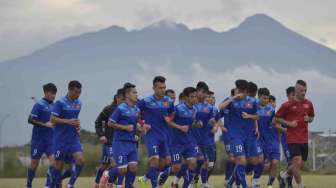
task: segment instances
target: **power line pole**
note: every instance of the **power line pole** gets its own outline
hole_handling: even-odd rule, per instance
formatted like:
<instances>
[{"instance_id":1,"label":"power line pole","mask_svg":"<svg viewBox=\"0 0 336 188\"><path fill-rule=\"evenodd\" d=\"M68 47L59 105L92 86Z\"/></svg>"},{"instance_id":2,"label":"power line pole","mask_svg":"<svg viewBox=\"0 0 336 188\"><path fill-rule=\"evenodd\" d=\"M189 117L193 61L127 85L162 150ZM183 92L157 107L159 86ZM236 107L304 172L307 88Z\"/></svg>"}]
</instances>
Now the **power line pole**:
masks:
<instances>
[{"instance_id":1,"label":"power line pole","mask_svg":"<svg viewBox=\"0 0 336 188\"><path fill-rule=\"evenodd\" d=\"M3 139L2 133L3 131L2 130L5 120L9 118L10 116L10 114L6 114L5 116L0 119L0 171L3 171L4 165L4 152L2 146L3 148L2 137Z\"/></svg>"}]
</instances>

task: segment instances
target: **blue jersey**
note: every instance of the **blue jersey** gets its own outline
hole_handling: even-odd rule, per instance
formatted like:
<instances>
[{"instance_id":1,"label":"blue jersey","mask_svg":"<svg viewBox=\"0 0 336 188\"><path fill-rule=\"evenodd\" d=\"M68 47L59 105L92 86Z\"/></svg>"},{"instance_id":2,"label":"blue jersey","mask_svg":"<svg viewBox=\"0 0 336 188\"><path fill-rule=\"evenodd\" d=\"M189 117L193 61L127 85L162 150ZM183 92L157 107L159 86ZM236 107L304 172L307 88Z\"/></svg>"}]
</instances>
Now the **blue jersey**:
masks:
<instances>
[{"instance_id":1,"label":"blue jersey","mask_svg":"<svg viewBox=\"0 0 336 188\"><path fill-rule=\"evenodd\" d=\"M189 131L186 133L174 128L172 130L173 135L172 144L175 145L180 145L189 144L191 143L196 144L196 142L192 135L190 131L191 127L196 120L196 116L197 110L195 106L191 107L189 107L184 103L179 103L175 108L175 113L174 122L179 125L186 126L184 125L190 126Z\"/></svg>"},{"instance_id":2,"label":"blue jersey","mask_svg":"<svg viewBox=\"0 0 336 188\"><path fill-rule=\"evenodd\" d=\"M140 108L142 117L145 121L145 123L150 125L151 129L147 132L147 135L154 136L158 138L161 138L168 139L169 132L170 127L167 124L164 118L166 116L169 114L174 112L174 105L173 100L172 100L167 96L165 96L161 99L156 99L154 95L153 95L143 99L138 102L138 107Z\"/></svg>"},{"instance_id":3,"label":"blue jersey","mask_svg":"<svg viewBox=\"0 0 336 188\"><path fill-rule=\"evenodd\" d=\"M213 126L209 125L209 120L215 117L214 114L214 110L212 105L206 102L202 102L195 105L197 112L196 117L200 120L202 121L203 127L201 128L197 128L191 129L191 133L199 145L204 145L208 143L210 138L209 137L211 133L212 127Z\"/></svg>"},{"instance_id":4,"label":"blue jersey","mask_svg":"<svg viewBox=\"0 0 336 188\"><path fill-rule=\"evenodd\" d=\"M257 114L258 104L255 98L253 97L247 96L243 99L239 100L233 100L227 108L229 110L230 122L230 137L241 138L246 138L252 136L254 136L255 132L256 125L255 120L249 119L245 119L242 117L242 113L244 112L252 115Z\"/></svg>"},{"instance_id":5,"label":"blue jersey","mask_svg":"<svg viewBox=\"0 0 336 188\"><path fill-rule=\"evenodd\" d=\"M277 142L278 142L279 138L278 137L278 132L276 128L272 125L272 121L275 115L275 109L270 105L263 106L265 107L259 106L258 109L259 120L258 122L259 130L261 138L264 143Z\"/></svg>"},{"instance_id":6,"label":"blue jersey","mask_svg":"<svg viewBox=\"0 0 336 188\"><path fill-rule=\"evenodd\" d=\"M68 96L64 96L57 101L56 102L53 107L52 114L62 119L78 119L78 118L82 105L81 101L77 99L75 100L71 100ZM69 141L74 139L78 139L79 137L75 126L67 124L56 124L54 130L54 135L56 140Z\"/></svg>"},{"instance_id":7,"label":"blue jersey","mask_svg":"<svg viewBox=\"0 0 336 188\"><path fill-rule=\"evenodd\" d=\"M31 111L31 112L30 116L35 119L41 122L45 123L49 121L50 119L51 112L53 103L50 102L44 98L36 102ZM53 133L53 132L52 128L45 127L36 125L36 126L33 127L32 136L32 140L37 139L39 139L43 137L48 139L52 139Z\"/></svg>"},{"instance_id":8,"label":"blue jersey","mask_svg":"<svg viewBox=\"0 0 336 188\"><path fill-rule=\"evenodd\" d=\"M140 110L139 109L136 105L132 106L129 105L125 102L120 104L112 114L109 119L111 122L126 126L129 125L133 125L134 127L132 132L124 131L126 130L115 129L113 137L113 141L122 141L137 142L136 135L136 129L137 123L139 119Z\"/></svg>"},{"instance_id":9,"label":"blue jersey","mask_svg":"<svg viewBox=\"0 0 336 188\"><path fill-rule=\"evenodd\" d=\"M227 143L228 141L228 135L230 128L230 115L229 111L230 112L228 108L227 108L220 110L216 115L215 117L216 121L217 121L224 117L224 127L229 131L227 132L222 132L221 139L225 142L223 143ZM230 98L226 98L224 101L228 100Z\"/></svg>"}]
</instances>

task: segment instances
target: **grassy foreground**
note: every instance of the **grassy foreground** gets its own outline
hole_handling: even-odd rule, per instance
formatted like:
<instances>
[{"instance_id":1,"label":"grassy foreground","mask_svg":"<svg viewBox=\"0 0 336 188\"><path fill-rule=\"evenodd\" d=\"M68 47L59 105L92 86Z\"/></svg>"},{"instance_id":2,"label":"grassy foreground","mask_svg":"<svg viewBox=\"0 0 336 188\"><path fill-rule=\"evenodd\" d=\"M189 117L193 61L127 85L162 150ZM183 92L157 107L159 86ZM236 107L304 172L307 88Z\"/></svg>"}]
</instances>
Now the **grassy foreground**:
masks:
<instances>
[{"instance_id":1,"label":"grassy foreground","mask_svg":"<svg viewBox=\"0 0 336 188\"><path fill-rule=\"evenodd\" d=\"M303 178L306 187L309 188L336 188L336 175L305 175ZM3 188L14 188L25 187L25 179L21 178L0 178L0 187ZM93 177L82 177L78 179L76 187L83 188L88 188L92 187ZM224 186L223 187L224 179L223 181L224 176L212 176L210 180L210 182L213 186L215 188L223 188ZM33 186L39 188L40 188L44 187L44 183L45 179L43 178L35 178ZM261 182L263 186L267 180L267 176L263 176ZM274 184L273 188L278 188L278 183L277 180ZM135 186L137 188L139 187L136 183ZM167 188L169 187L167 181ZM150 188L149 185L148 188ZM170 179L169 182L170 184Z\"/></svg>"}]
</instances>

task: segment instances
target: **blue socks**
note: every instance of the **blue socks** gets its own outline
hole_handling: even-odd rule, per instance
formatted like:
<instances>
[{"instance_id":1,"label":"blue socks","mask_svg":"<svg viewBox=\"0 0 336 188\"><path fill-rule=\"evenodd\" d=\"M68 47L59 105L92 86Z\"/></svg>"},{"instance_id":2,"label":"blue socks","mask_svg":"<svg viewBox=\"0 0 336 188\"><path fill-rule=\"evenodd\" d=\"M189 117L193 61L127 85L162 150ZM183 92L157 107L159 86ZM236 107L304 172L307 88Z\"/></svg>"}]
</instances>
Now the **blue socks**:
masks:
<instances>
[{"instance_id":1,"label":"blue socks","mask_svg":"<svg viewBox=\"0 0 336 188\"><path fill-rule=\"evenodd\" d=\"M146 175L151 181L152 186L153 188L157 187L158 180L157 182L158 174L158 169L154 167L150 167L148 173Z\"/></svg>"},{"instance_id":2,"label":"blue socks","mask_svg":"<svg viewBox=\"0 0 336 188\"><path fill-rule=\"evenodd\" d=\"M30 188L31 186L32 188L32 182L35 176L35 171L29 168L28 167L27 174L27 182L26 186Z\"/></svg>"},{"instance_id":3,"label":"blue socks","mask_svg":"<svg viewBox=\"0 0 336 188\"><path fill-rule=\"evenodd\" d=\"M202 168L201 171L201 178L203 184L204 182L204 184L208 182L208 169L204 168Z\"/></svg>"},{"instance_id":4,"label":"blue socks","mask_svg":"<svg viewBox=\"0 0 336 188\"><path fill-rule=\"evenodd\" d=\"M182 188L188 188L188 187L193 180L196 174L196 170L188 169L186 175L185 173L184 182Z\"/></svg>"},{"instance_id":5,"label":"blue socks","mask_svg":"<svg viewBox=\"0 0 336 188\"><path fill-rule=\"evenodd\" d=\"M61 176L61 180L63 180L69 177L71 177L72 173L73 173L72 169L68 169L64 171L64 172Z\"/></svg>"},{"instance_id":6,"label":"blue socks","mask_svg":"<svg viewBox=\"0 0 336 188\"><path fill-rule=\"evenodd\" d=\"M71 175L68 185L71 185L69 186L74 187L74 185L82 170L83 166L84 165L78 165L76 164L73 169L73 173Z\"/></svg>"},{"instance_id":7,"label":"blue socks","mask_svg":"<svg viewBox=\"0 0 336 188\"><path fill-rule=\"evenodd\" d=\"M275 177L269 176L268 182L267 185L273 185L273 183L275 179Z\"/></svg>"},{"instance_id":8,"label":"blue socks","mask_svg":"<svg viewBox=\"0 0 336 188\"><path fill-rule=\"evenodd\" d=\"M259 179L261 177L263 170L264 166L263 163L261 163L256 165L255 165L254 169L254 173L253 178L255 179Z\"/></svg>"},{"instance_id":9,"label":"blue socks","mask_svg":"<svg viewBox=\"0 0 336 188\"><path fill-rule=\"evenodd\" d=\"M113 183L120 174L119 171L119 169L115 167L114 168L110 168L109 171L108 175L109 173L109 181L107 182L112 183Z\"/></svg>"},{"instance_id":10,"label":"blue socks","mask_svg":"<svg viewBox=\"0 0 336 188\"><path fill-rule=\"evenodd\" d=\"M245 171L246 169L246 165L237 165L236 168L236 172L235 170L236 176L236 178L241 182L242 186L242 188L247 188L247 184L245 176L246 171Z\"/></svg>"},{"instance_id":11,"label":"blue socks","mask_svg":"<svg viewBox=\"0 0 336 188\"><path fill-rule=\"evenodd\" d=\"M99 182L103 174L104 170L101 168L99 168L96 173L95 182L95 183L99 184Z\"/></svg>"},{"instance_id":12,"label":"blue socks","mask_svg":"<svg viewBox=\"0 0 336 188\"><path fill-rule=\"evenodd\" d=\"M60 170L53 168L52 172L52 176L50 177L52 177L52 181L50 187L54 188L54 187L58 188L60 187L61 177L62 175Z\"/></svg>"},{"instance_id":13,"label":"blue socks","mask_svg":"<svg viewBox=\"0 0 336 188\"><path fill-rule=\"evenodd\" d=\"M232 177L235 166L235 164L233 162L229 161L226 162L225 171L225 180L230 180L228 179Z\"/></svg>"},{"instance_id":14,"label":"blue socks","mask_svg":"<svg viewBox=\"0 0 336 188\"><path fill-rule=\"evenodd\" d=\"M117 178L117 185L123 185L124 177L125 176L119 175Z\"/></svg>"},{"instance_id":15,"label":"blue socks","mask_svg":"<svg viewBox=\"0 0 336 188\"><path fill-rule=\"evenodd\" d=\"M136 173L134 172L129 171L126 173L125 184L125 188L133 188L133 185L136 177Z\"/></svg>"}]
</instances>

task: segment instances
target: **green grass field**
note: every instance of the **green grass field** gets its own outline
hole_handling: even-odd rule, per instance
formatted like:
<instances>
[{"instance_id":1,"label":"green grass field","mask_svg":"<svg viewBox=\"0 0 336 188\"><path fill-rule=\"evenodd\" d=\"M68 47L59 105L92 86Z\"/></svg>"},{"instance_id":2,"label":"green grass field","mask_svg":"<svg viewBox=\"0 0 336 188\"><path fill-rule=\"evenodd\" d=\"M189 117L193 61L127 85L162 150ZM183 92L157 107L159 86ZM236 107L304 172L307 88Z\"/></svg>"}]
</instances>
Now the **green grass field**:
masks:
<instances>
[{"instance_id":1,"label":"green grass field","mask_svg":"<svg viewBox=\"0 0 336 188\"><path fill-rule=\"evenodd\" d=\"M336 188L336 175L305 175L304 178L304 182L306 187L309 188ZM0 188L23 188L25 185L25 179L21 178L0 178ZM88 188L92 187L93 177L82 177L84 178L79 178L76 187L81 188ZM225 176L212 176L210 180L210 182L213 186L215 188L220 188L224 187L223 184L224 182L223 177ZM36 178L34 181L34 187L39 188L40 188L44 187L44 183L45 179L43 178ZM267 178L266 176L263 176L261 183L265 183ZM276 180L274 188L278 188L278 184ZM140 187L136 185L135 183L135 187Z\"/></svg>"}]
</instances>

